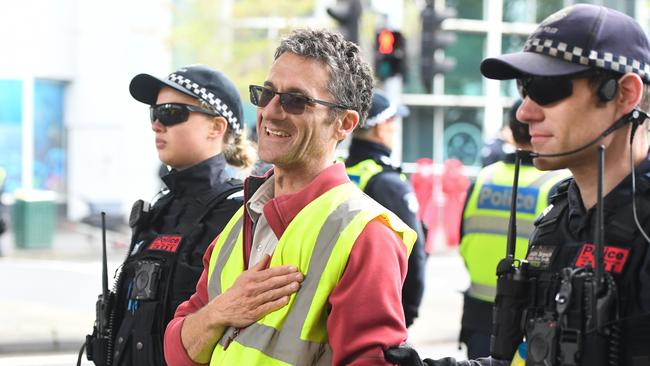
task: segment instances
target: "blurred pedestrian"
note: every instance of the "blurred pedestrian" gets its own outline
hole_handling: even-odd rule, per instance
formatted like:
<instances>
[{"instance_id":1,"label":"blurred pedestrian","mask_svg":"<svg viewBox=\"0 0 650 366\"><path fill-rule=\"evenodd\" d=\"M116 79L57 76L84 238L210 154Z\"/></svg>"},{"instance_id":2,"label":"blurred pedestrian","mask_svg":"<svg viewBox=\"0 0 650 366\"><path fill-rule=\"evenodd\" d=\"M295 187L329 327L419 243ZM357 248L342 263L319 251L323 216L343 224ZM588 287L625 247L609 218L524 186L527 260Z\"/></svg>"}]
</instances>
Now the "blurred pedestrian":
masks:
<instances>
[{"instance_id":1,"label":"blurred pedestrian","mask_svg":"<svg viewBox=\"0 0 650 366\"><path fill-rule=\"evenodd\" d=\"M462 220L460 250L470 277L470 287L465 293L460 337L460 341L466 344L469 358L488 357L490 350L490 336L492 329L492 311L496 289L496 268L499 261L505 257L511 194L514 174L515 152L507 155L504 160L489 165L481 170L468 193ZM549 199L557 188L557 184L571 175L567 170L544 172L535 168L532 157L523 159L519 177L519 192L517 210L517 260L525 257L528 239L534 227L533 222L549 204ZM518 100L511 108L507 123L517 149L531 150L531 138L528 125L517 120L516 113L522 101Z\"/></svg>"},{"instance_id":2,"label":"blurred pedestrian","mask_svg":"<svg viewBox=\"0 0 650 366\"><path fill-rule=\"evenodd\" d=\"M411 186L399 167L393 166L390 157L392 150L397 118L406 117L409 112L408 107L391 102L387 96L381 90L374 90L370 110L365 125L354 130L348 157L345 162L347 174L366 194L393 212L419 235L409 257L408 270L402 291L402 303L407 328L411 325L417 317L425 286L425 277L426 255L424 248L424 236L421 224L417 217L418 207L418 202Z\"/></svg>"},{"instance_id":3,"label":"blurred pedestrian","mask_svg":"<svg viewBox=\"0 0 650 366\"><path fill-rule=\"evenodd\" d=\"M166 188L152 205L141 200L134 205L130 220L133 234L128 256L121 266L114 285L115 295L109 317L109 343L104 350L100 343L89 345L88 357L100 366L106 357L112 359L111 365L164 365L163 346L163 333L177 306L192 294L203 268L202 258L208 246L242 204L242 182L229 175L225 169L227 163L241 167L248 167L254 162L254 155L243 133L242 106L239 94L234 84L221 72L202 65L191 65L179 69L164 79L145 74L135 75L130 84L130 93L136 100L149 105L151 128L155 136L155 145L162 165L172 168L167 172L161 171Z\"/></svg>"},{"instance_id":4,"label":"blurred pedestrian","mask_svg":"<svg viewBox=\"0 0 650 366\"><path fill-rule=\"evenodd\" d=\"M485 142L483 147L481 150L481 164L483 168L496 162L505 160L507 155L514 153L515 149L511 131L508 123L504 123L499 131L499 135L494 138Z\"/></svg>"},{"instance_id":5,"label":"blurred pedestrian","mask_svg":"<svg viewBox=\"0 0 650 366\"><path fill-rule=\"evenodd\" d=\"M407 335L401 303L402 283L406 275L408 256L416 234L393 214L362 193L348 178L343 164L334 162L335 149L366 117L371 101L373 80L369 65L361 59L359 47L338 34L323 30L297 30L282 39L263 85L250 85L250 100L257 108L259 158L275 166L266 177L247 177L244 209L237 214L206 254L204 273L193 296L179 307L165 334L165 355L168 363L177 366L209 363L214 365L387 365L382 349L405 342ZM271 271L288 265L304 274L288 273L286 287L271 296L272 302L262 306L250 301L252 291L241 291L254 285L260 268L266 266L271 254Z\"/></svg>"}]
</instances>

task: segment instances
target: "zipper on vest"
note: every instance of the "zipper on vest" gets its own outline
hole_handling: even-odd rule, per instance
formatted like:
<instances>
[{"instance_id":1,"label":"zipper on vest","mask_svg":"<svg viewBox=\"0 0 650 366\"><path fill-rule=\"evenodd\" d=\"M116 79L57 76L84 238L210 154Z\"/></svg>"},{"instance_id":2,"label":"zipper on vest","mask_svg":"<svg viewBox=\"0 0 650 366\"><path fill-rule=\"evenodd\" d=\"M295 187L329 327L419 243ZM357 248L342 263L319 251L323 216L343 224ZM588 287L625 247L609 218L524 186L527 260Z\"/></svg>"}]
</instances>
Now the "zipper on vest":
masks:
<instances>
[{"instance_id":1,"label":"zipper on vest","mask_svg":"<svg viewBox=\"0 0 650 366\"><path fill-rule=\"evenodd\" d=\"M242 328L236 328L229 337L225 341L223 346L224 350L226 350L234 339L237 337L240 332Z\"/></svg>"}]
</instances>

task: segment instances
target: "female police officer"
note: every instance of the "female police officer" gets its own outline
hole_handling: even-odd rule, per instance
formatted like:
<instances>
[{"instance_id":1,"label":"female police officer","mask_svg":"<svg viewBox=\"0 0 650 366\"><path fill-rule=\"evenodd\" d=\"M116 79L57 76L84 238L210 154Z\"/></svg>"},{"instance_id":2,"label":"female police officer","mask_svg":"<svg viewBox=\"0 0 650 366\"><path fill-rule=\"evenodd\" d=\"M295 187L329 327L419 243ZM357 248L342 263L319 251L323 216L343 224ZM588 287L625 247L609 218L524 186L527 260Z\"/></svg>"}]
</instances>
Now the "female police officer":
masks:
<instances>
[{"instance_id":1,"label":"female police officer","mask_svg":"<svg viewBox=\"0 0 650 366\"><path fill-rule=\"evenodd\" d=\"M108 336L103 348L89 346L88 357L98 365L164 365L162 349L163 333L178 304L188 299L193 292L203 267L202 258L207 247L241 205L241 182L229 176L226 170L227 164L240 167L249 167L254 161L250 146L242 133L243 119L241 100L234 84L220 72L205 66L194 65L181 68L163 80L147 74L138 74L131 80L130 93L135 99L150 106L151 127L155 135L155 145L161 162L173 168L162 179L168 188L150 209L148 202L138 201L134 206L130 222L134 230L129 254L122 266L115 284L114 305L108 313Z\"/></svg>"}]
</instances>

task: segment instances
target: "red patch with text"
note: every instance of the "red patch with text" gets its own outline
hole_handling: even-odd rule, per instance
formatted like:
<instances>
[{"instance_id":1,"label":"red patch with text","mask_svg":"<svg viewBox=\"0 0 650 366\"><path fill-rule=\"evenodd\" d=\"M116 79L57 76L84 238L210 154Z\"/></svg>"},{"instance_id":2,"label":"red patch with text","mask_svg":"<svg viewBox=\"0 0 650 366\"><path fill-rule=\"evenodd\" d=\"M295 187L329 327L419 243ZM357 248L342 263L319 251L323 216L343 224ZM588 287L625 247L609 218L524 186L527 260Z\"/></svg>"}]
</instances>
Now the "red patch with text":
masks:
<instances>
[{"instance_id":1,"label":"red patch with text","mask_svg":"<svg viewBox=\"0 0 650 366\"><path fill-rule=\"evenodd\" d=\"M154 250L158 250L170 252L176 252L179 244L182 239L182 236L159 236L149 245L149 249Z\"/></svg>"},{"instance_id":2,"label":"red patch with text","mask_svg":"<svg viewBox=\"0 0 650 366\"><path fill-rule=\"evenodd\" d=\"M629 255L629 250L630 249L610 246L605 246L603 255L605 271L611 272L619 274L622 272ZM575 263L576 268L589 265L594 269L595 263L595 245L593 244L585 243Z\"/></svg>"}]
</instances>

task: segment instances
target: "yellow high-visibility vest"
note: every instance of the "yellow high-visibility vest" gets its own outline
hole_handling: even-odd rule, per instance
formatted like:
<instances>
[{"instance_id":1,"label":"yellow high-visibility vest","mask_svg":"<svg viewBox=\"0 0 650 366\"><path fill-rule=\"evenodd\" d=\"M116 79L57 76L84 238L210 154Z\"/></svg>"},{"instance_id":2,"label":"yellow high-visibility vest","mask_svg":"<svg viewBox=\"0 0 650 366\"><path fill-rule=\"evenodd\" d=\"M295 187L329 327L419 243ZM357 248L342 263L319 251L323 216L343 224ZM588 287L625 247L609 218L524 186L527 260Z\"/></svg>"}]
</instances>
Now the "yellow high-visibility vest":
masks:
<instances>
[{"instance_id":1,"label":"yellow high-visibility vest","mask_svg":"<svg viewBox=\"0 0 650 366\"><path fill-rule=\"evenodd\" d=\"M359 186L362 191L364 191L369 181L376 175L380 173L384 170L384 166L383 166L372 159L368 159L360 162L352 166L346 168L346 172L351 181L355 183ZM400 178L404 181L408 180L404 174L400 174Z\"/></svg>"},{"instance_id":2,"label":"yellow high-visibility vest","mask_svg":"<svg viewBox=\"0 0 650 366\"><path fill-rule=\"evenodd\" d=\"M510 216L510 206L514 173L514 164L498 162L483 168L477 177L471 196L468 200L463 216L463 235L460 245L460 253L463 257L468 270L471 283L467 295L486 301L494 301L496 290L496 268L499 261L506 256L507 229ZM521 165L519 176L517 206L517 232L515 257L520 259L526 255L528 240L534 228L534 221L547 206L549 190L560 181L570 176L570 172L566 170L543 172L532 166Z\"/></svg>"},{"instance_id":3,"label":"yellow high-visibility vest","mask_svg":"<svg viewBox=\"0 0 650 366\"><path fill-rule=\"evenodd\" d=\"M393 214L366 196L353 183L345 183L331 189L304 207L289 224L279 241L272 257L270 266L293 265L306 276L299 291L290 296L289 304L267 315L244 329L228 328L214 348L210 365L330 365L332 356L326 329L327 313L327 300L339 281L346 267L353 244L369 222L378 217L400 236L409 254L416 239L416 233ZM244 270L242 230L243 220L243 206L233 217L220 235L213 250L208 271L208 296L211 300L232 286L236 279Z\"/></svg>"}]
</instances>

